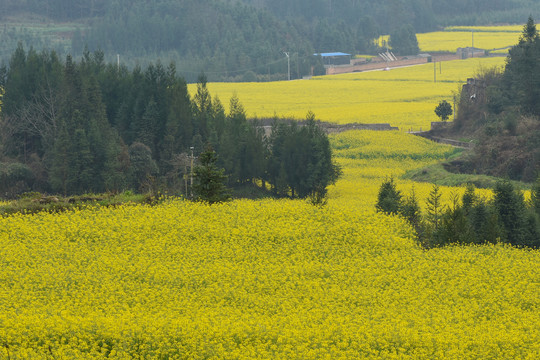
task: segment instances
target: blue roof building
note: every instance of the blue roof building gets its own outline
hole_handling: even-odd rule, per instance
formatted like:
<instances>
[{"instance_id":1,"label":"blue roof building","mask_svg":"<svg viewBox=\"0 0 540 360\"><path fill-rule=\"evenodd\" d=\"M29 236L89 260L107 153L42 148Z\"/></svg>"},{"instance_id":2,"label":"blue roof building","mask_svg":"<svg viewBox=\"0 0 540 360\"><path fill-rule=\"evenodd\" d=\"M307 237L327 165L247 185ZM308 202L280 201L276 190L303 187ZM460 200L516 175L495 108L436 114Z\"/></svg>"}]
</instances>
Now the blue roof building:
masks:
<instances>
[{"instance_id":1,"label":"blue roof building","mask_svg":"<svg viewBox=\"0 0 540 360\"><path fill-rule=\"evenodd\" d=\"M326 66L345 65L350 65L351 57L353 55L341 52L331 52L329 53L317 53L313 55L316 56L321 56L323 60L323 64Z\"/></svg>"}]
</instances>

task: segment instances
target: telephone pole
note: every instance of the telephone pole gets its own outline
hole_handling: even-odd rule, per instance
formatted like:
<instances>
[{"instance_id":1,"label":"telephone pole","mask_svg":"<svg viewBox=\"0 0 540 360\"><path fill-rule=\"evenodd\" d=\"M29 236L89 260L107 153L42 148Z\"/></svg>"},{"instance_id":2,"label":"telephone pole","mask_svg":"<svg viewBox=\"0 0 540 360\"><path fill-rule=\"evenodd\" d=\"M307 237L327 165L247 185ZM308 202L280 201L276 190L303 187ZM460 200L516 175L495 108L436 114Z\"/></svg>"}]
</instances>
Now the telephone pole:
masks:
<instances>
[{"instance_id":1,"label":"telephone pole","mask_svg":"<svg viewBox=\"0 0 540 360\"><path fill-rule=\"evenodd\" d=\"M286 54L288 65L288 78L289 82L291 80L290 71L290 59L289 52L284 52L285 56Z\"/></svg>"},{"instance_id":2,"label":"telephone pole","mask_svg":"<svg viewBox=\"0 0 540 360\"><path fill-rule=\"evenodd\" d=\"M190 147L191 153L191 158L190 177L190 191L191 199L193 199L193 172L194 154L194 146Z\"/></svg>"}]
</instances>

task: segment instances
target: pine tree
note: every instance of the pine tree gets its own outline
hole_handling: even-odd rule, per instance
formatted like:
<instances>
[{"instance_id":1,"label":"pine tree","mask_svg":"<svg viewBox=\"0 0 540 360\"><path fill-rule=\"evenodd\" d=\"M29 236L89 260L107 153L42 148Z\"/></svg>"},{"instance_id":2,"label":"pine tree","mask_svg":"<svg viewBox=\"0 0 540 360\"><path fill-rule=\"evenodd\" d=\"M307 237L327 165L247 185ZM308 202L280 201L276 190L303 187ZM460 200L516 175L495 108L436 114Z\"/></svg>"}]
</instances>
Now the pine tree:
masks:
<instances>
[{"instance_id":1,"label":"pine tree","mask_svg":"<svg viewBox=\"0 0 540 360\"><path fill-rule=\"evenodd\" d=\"M422 218L421 211L418 201L416 197L415 189L413 187L411 195L405 197L405 200L404 200L400 210L401 215L406 218L409 222L415 229L419 234L420 228Z\"/></svg>"},{"instance_id":2,"label":"pine tree","mask_svg":"<svg viewBox=\"0 0 540 360\"><path fill-rule=\"evenodd\" d=\"M224 169L220 169L216 167L217 155L213 149L207 148L199 157L199 164L193 170L195 182L193 188L195 194L198 200L212 204L227 201L230 199L229 191L225 185L226 177L224 173Z\"/></svg>"},{"instance_id":3,"label":"pine tree","mask_svg":"<svg viewBox=\"0 0 540 360\"><path fill-rule=\"evenodd\" d=\"M475 188L474 184L468 183L470 184L467 184L465 192L462 198L463 209L465 210L466 214L469 214L470 210L474 207L478 199L475 193Z\"/></svg>"},{"instance_id":4,"label":"pine tree","mask_svg":"<svg viewBox=\"0 0 540 360\"><path fill-rule=\"evenodd\" d=\"M434 185L432 189L426 202L426 219L428 223L434 231L438 230L444 211L444 206L441 200L442 195L440 189L438 185Z\"/></svg>"},{"instance_id":5,"label":"pine tree","mask_svg":"<svg viewBox=\"0 0 540 360\"><path fill-rule=\"evenodd\" d=\"M397 214L400 212L402 205L402 196L400 191L396 187L393 177L385 179L381 186L379 190L377 203L376 208L378 212L383 212L389 214Z\"/></svg>"},{"instance_id":6,"label":"pine tree","mask_svg":"<svg viewBox=\"0 0 540 360\"><path fill-rule=\"evenodd\" d=\"M526 242L525 235L525 206L523 196L523 194L515 190L513 185L508 181L498 181L494 190L494 197L493 201L504 235L505 241L513 245L522 245Z\"/></svg>"},{"instance_id":7,"label":"pine tree","mask_svg":"<svg viewBox=\"0 0 540 360\"><path fill-rule=\"evenodd\" d=\"M539 34L532 16L529 16L528 20L523 29L522 35L520 37L519 44L529 43L533 43L539 39Z\"/></svg>"}]
</instances>

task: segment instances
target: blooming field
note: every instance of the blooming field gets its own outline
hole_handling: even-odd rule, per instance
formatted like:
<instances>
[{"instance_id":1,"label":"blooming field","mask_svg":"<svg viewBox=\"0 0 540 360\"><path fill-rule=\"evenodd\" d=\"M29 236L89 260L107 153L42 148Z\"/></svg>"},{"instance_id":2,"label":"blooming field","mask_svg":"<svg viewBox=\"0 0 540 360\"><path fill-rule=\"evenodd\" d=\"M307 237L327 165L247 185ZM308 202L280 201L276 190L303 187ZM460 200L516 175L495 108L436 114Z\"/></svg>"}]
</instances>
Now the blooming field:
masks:
<instances>
[{"instance_id":1,"label":"blooming field","mask_svg":"<svg viewBox=\"0 0 540 360\"><path fill-rule=\"evenodd\" d=\"M372 210L377 200L377 196L380 185L386 177L392 176L396 179L398 187L405 195L411 195L413 188L422 208L432 188L431 184L399 179L406 171L423 167L442 161L457 151L450 146L437 144L423 138L395 131L350 131L331 135L331 142L336 159L343 169L343 175L336 185L329 188L329 197L339 204L364 210ZM445 204L450 204L453 195L461 196L465 188L447 187L441 186L442 200ZM492 195L491 191L483 189L477 189L478 195L489 199Z\"/></svg>"},{"instance_id":2,"label":"blooming field","mask_svg":"<svg viewBox=\"0 0 540 360\"><path fill-rule=\"evenodd\" d=\"M498 49L514 45L518 43L520 35L523 31L523 25L512 25L510 26L455 26L447 27L442 31L417 34L418 44L421 52L456 52L457 48L473 47L473 36L474 38L474 47L487 50ZM386 35L379 38L379 44L383 45L383 41L387 42L390 36ZM507 53L506 49L500 53Z\"/></svg>"},{"instance_id":3,"label":"blooming field","mask_svg":"<svg viewBox=\"0 0 540 360\"><path fill-rule=\"evenodd\" d=\"M331 136L338 161L344 166L344 178L331 188L331 199L325 208L314 207L303 201L277 200L252 201L242 200L215 206L172 200L158 206L126 205L115 208L81 210L60 214L18 215L0 219L0 358L19 359L365 359L536 359L540 354L540 252L500 246L454 247L425 251L416 245L410 228L403 220L373 212L376 189L386 174L401 175L405 170L429 164L450 155L454 150L404 133L355 131Z\"/></svg>"},{"instance_id":4,"label":"blooming field","mask_svg":"<svg viewBox=\"0 0 540 360\"><path fill-rule=\"evenodd\" d=\"M445 62L437 66L437 82L434 83L434 64L428 64L392 70L318 77L311 80L267 83L209 83L208 87L212 95L217 95L227 108L229 98L236 93L244 106L249 116L269 117L278 116L304 118L308 110L312 110L320 120L343 124L350 123L389 123L403 130L412 130L428 129L432 121L438 121L434 109L442 99L452 102L452 91L456 91L467 78L472 76L481 68L504 65L504 58L473 59ZM189 86L190 93L194 93L196 88L194 84Z\"/></svg>"},{"instance_id":5,"label":"blooming field","mask_svg":"<svg viewBox=\"0 0 540 360\"><path fill-rule=\"evenodd\" d=\"M522 31L514 32L494 32L474 31L474 35L472 31L444 31L428 33L417 34L417 37L420 49L424 52L432 52L443 51L454 52L459 48L471 47L474 38L474 47L487 50L496 49L512 46L518 43Z\"/></svg>"}]
</instances>

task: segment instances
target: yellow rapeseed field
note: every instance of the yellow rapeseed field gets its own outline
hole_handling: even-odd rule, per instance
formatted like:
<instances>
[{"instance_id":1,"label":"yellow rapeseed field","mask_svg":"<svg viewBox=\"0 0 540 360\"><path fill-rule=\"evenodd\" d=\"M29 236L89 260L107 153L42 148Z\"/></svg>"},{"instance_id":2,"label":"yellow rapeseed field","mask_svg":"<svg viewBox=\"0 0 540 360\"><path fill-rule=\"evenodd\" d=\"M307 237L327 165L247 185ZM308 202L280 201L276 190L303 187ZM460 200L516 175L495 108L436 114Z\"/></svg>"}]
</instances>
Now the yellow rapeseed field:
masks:
<instances>
[{"instance_id":1,"label":"yellow rapeseed field","mask_svg":"<svg viewBox=\"0 0 540 360\"><path fill-rule=\"evenodd\" d=\"M0 220L0 359L424 359L537 359L540 355L540 252L498 245L480 246L458 246L426 251L416 244L411 229L402 219L375 213L373 205L380 179L445 158L455 150L400 132L354 131L332 135L332 145L345 174L332 190L328 205L320 209L300 200L239 200L214 206L171 199L158 206L134 205L80 210L59 214L15 215Z\"/></svg>"},{"instance_id":2,"label":"yellow rapeseed field","mask_svg":"<svg viewBox=\"0 0 540 360\"><path fill-rule=\"evenodd\" d=\"M406 171L423 167L442 161L457 151L450 146L437 144L423 138L395 131L348 131L343 133L330 135L331 142L336 160L343 170L343 175L336 185L329 188L330 198L340 204L364 210L372 210L377 200L377 196L380 185L386 178L391 176L395 178L399 189L406 195L410 195L414 191L423 208L433 185L426 183L420 183L399 179ZM454 195L462 196L464 188L447 187L441 186L442 199L445 204L449 205ZM491 190L477 189L477 194L487 199L491 197Z\"/></svg>"},{"instance_id":3,"label":"yellow rapeseed field","mask_svg":"<svg viewBox=\"0 0 540 360\"><path fill-rule=\"evenodd\" d=\"M418 44L421 52L456 52L457 48L474 47L486 50L500 49L517 44L520 36L523 30L523 25L512 25L508 26L455 26L447 27L442 31L417 34ZM381 46L389 41L389 36L385 35L380 37L378 41ZM507 53L507 49L499 53Z\"/></svg>"},{"instance_id":4,"label":"yellow rapeseed field","mask_svg":"<svg viewBox=\"0 0 540 360\"><path fill-rule=\"evenodd\" d=\"M378 189L385 176L395 176L399 189L406 193L414 189L422 207L432 185L398 179L407 171L432 164L453 155L457 150L402 132L350 131L329 136L336 160L343 167L343 177L329 189L329 201L325 207L316 207L303 200L238 200L213 206L170 198L155 206L126 204L118 207L76 210L58 214L15 215L0 218L0 359L287 359L540 359L540 252L501 245L459 246L425 250L415 242L413 230L402 218L375 213L374 207ZM308 81L256 84L209 84L210 91L225 102L235 91L250 115L303 117L311 108L320 119L341 122L388 122L404 129L426 127L434 118L433 110L439 99L451 99L451 91L481 66L503 65L503 59L474 60L443 63L438 83L432 83L433 64L381 72L322 77ZM448 204L453 194L461 194L464 189L443 187L443 201ZM478 192L486 198L492 195L486 190Z\"/></svg>"},{"instance_id":5,"label":"yellow rapeseed field","mask_svg":"<svg viewBox=\"0 0 540 360\"><path fill-rule=\"evenodd\" d=\"M474 40L474 47L487 50L503 48L517 44L520 36L520 32L493 32L449 31L436 32L421 34L417 34L417 37L420 49L424 52L433 52L442 51L455 52L458 48L471 47Z\"/></svg>"},{"instance_id":6,"label":"yellow rapeseed field","mask_svg":"<svg viewBox=\"0 0 540 360\"><path fill-rule=\"evenodd\" d=\"M433 110L442 99L452 102L452 92L457 91L467 78L472 76L482 68L504 65L504 57L498 57L444 62L436 65L436 74L434 74L434 64L428 64L391 70L318 77L308 80L262 83L209 83L208 88L213 96L218 96L227 108L229 98L236 94L245 108L248 116L269 117L291 117L303 119L309 109L313 111L318 119L342 124L351 123L388 123L404 131L413 130L428 129L431 122L439 120ZM193 83L189 88L192 95L197 89Z\"/></svg>"}]
</instances>

